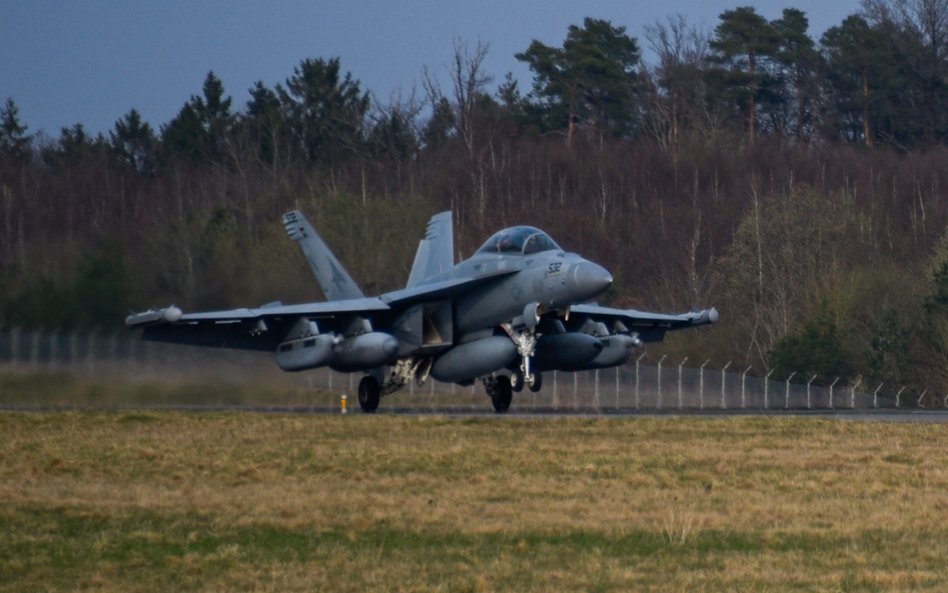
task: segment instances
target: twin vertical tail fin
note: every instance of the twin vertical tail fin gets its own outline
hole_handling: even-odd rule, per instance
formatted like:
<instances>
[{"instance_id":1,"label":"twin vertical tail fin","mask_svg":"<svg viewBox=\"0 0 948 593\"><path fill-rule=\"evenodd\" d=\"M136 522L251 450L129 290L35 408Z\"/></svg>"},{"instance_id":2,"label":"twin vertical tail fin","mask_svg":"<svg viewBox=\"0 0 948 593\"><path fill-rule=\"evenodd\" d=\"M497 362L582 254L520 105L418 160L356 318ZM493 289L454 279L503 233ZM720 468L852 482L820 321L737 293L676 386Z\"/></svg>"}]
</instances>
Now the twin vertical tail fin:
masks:
<instances>
[{"instance_id":1,"label":"twin vertical tail fin","mask_svg":"<svg viewBox=\"0 0 948 593\"><path fill-rule=\"evenodd\" d=\"M283 223L289 237L299 244L327 299L331 301L364 297L364 294L312 226L302 212L295 210L283 214Z\"/></svg>"},{"instance_id":2,"label":"twin vertical tail fin","mask_svg":"<svg viewBox=\"0 0 948 593\"><path fill-rule=\"evenodd\" d=\"M346 299L363 298L364 294L312 226L301 211L295 210L283 214L283 223L289 237L299 244L328 301ZM433 277L454 267L453 220L451 210L435 214L429 221L424 239L420 241L406 287L412 287L424 283Z\"/></svg>"},{"instance_id":3,"label":"twin vertical tail fin","mask_svg":"<svg viewBox=\"0 0 948 593\"><path fill-rule=\"evenodd\" d=\"M446 211L434 215L429 221L424 239L420 242L410 274L407 287L413 287L426 281L432 277L448 270L454 266L454 254L452 216L451 211Z\"/></svg>"}]
</instances>

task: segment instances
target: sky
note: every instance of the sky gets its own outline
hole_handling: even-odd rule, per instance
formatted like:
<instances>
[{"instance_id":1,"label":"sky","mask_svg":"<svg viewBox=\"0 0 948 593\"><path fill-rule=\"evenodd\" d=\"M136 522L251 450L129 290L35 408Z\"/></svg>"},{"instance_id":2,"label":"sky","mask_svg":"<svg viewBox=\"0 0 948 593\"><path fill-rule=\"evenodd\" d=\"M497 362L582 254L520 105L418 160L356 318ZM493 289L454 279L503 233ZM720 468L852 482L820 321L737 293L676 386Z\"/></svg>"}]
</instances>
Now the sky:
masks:
<instances>
[{"instance_id":1,"label":"sky","mask_svg":"<svg viewBox=\"0 0 948 593\"><path fill-rule=\"evenodd\" d=\"M303 59L339 57L342 65L380 104L389 104L394 97L423 99L422 72L427 66L448 91L447 65L452 58L455 39L474 47L480 42L489 46L483 69L499 84L510 71L526 92L533 81L528 69L513 57L536 39L548 45L561 46L570 24L581 25L585 17L605 19L623 27L647 49L644 27L682 13L690 24L713 30L722 11L749 4L768 20L779 18L784 8L798 8L807 14L813 39L859 9L859 0L661 0L465 0L273 0L253 2L246 0L0 0L0 102L12 97L30 134L42 131L55 139L63 128L80 122L90 133L106 133L133 107L157 130L175 116L191 95L198 94L209 70L221 79L237 110L244 110L252 84L259 80L271 87L284 82Z\"/></svg>"}]
</instances>

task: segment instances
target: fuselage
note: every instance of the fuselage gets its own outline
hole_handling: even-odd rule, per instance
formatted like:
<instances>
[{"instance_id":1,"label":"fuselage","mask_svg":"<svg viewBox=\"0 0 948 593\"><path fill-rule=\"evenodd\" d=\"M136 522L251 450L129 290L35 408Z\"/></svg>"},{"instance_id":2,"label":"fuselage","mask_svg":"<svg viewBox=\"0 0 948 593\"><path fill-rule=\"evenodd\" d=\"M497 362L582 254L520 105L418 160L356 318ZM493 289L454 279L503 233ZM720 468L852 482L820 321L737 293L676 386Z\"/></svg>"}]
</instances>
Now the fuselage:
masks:
<instances>
[{"instance_id":1,"label":"fuselage","mask_svg":"<svg viewBox=\"0 0 948 593\"><path fill-rule=\"evenodd\" d=\"M612 283L612 275L602 267L575 254L563 251L540 231L531 227L515 227L499 232L470 258L461 262L451 269L428 280L432 283L448 280L496 276L454 297L454 329L456 337L496 327L522 314L526 306L536 302L544 310L566 309L571 305L588 301L605 291ZM515 243L505 250L490 248L494 239L509 234L517 235L518 230L521 235L519 244ZM537 250L530 251L531 239ZM510 272L504 276L496 274Z\"/></svg>"},{"instance_id":2,"label":"fuselage","mask_svg":"<svg viewBox=\"0 0 948 593\"><path fill-rule=\"evenodd\" d=\"M575 254L551 251L531 256L514 257L504 256L477 256L458 265L458 274L471 276L480 273L508 269L518 270L513 274L490 281L458 297L455 303L455 329L462 335L497 325L522 314L526 305L534 303L547 310L564 309L570 305L584 302L595 297L605 290L611 282L611 275L598 265L588 261Z\"/></svg>"}]
</instances>

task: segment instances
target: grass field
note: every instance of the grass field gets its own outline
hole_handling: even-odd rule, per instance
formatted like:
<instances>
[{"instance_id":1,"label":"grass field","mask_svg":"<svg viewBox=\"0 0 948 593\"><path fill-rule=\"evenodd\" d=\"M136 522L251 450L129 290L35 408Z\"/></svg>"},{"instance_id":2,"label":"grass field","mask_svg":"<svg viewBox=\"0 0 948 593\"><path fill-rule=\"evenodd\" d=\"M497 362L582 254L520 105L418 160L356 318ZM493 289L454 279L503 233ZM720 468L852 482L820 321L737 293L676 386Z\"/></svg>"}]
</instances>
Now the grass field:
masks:
<instances>
[{"instance_id":1,"label":"grass field","mask_svg":"<svg viewBox=\"0 0 948 593\"><path fill-rule=\"evenodd\" d=\"M0 413L0 591L749 591L948 591L948 426L790 418L471 418L155 412Z\"/></svg>"}]
</instances>

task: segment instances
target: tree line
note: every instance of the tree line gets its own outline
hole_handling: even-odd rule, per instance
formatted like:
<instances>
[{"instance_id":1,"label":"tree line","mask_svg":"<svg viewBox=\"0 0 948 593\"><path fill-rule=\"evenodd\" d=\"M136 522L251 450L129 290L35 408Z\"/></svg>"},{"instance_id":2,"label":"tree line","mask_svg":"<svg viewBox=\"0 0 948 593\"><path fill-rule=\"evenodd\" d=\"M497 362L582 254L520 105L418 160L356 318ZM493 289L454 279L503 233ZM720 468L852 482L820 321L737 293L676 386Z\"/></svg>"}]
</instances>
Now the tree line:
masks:
<instances>
[{"instance_id":1,"label":"tree line","mask_svg":"<svg viewBox=\"0 0 948 593\"><path fill-rule=\"evenodd\" d=\"M314 299L319 293L294 245L284 237L278 216L288 208L303 208L368 292L391 289L404 283L425 219L441 208L455 211L458 255L469 255L494 229L527 222L547 229L565 248L581 252L611 268L618 281L603 299L620 305L673 311L714 304L723 312L720 326L669 342L661 349L782 374L811 372L826 382L835 378L948 387L948 0L865 0L860 11L813 40L804 12L790 7L771 22L747 6L724 11L713 31L703 31L679 16L645 27L650 61L624 26L592 18L568 28L561 46L532 41L515 57L528 65L534 79L527 90L509 75L497 85L483 66L489 47L456 42L445 80L425 69L419 90L380 102L335 58L304 59L280 85L255 84L241 108L212 71L171 120L154 128L133 108L106 134L90 135L80 123L62 130L57 139L30 133L11 98L0 109L0 321L6 327L115 328L128 310L174 303L189 309Z\"/></svg>"}]
</instances>

